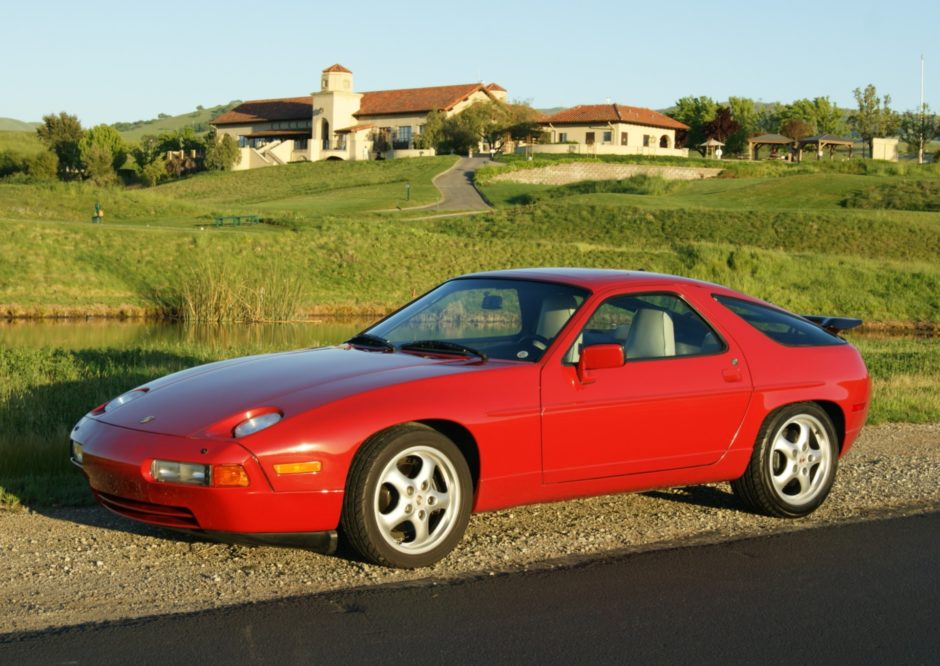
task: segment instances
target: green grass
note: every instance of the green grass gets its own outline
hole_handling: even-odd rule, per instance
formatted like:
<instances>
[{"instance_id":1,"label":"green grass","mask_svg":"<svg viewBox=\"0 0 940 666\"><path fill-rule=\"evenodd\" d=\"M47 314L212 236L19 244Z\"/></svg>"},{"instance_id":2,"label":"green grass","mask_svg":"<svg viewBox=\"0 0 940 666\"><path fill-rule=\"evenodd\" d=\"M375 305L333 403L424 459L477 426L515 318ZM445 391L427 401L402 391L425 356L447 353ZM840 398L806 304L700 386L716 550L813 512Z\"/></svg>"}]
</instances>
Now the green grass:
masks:
<instances>
[{"instance_id":1,"label":"green grass","mask_svg":"<svg viewBox=\"0 0 940 666\"><path fill-rule=\"evenodd\" d=\"M126 344L121 348L100 348L0 347L0 506L20 503L31 506L72 505L91 501L83 478L68 463L67 444L70 427L88 410L118 394L161 375L222 358L269 351L284 347L259 341L234 344L222 337L210 342L177 340ZM873 379L873 395L869 423L940 421L940 347L935 339L856 336L851 339L863 353Z\"/></svg>"},{"instance_id":2,"label":"green grass","mask_svg":"<svg viewBox=\"0 0 940 666\"><path fill-rule=\"evenodd\" d=\"M23 155L33 155L46 149L38 138L35 131L10 131L0 130L0 152L9 151Z\"/></svg>"},{"instance_id":3,"label":"green grass","mask_svg":"<svg viewBox=\"0 0 940 666\"><path fill-rule=\"evenodd\" d=\"M211 120L238 103L236 100L226 105L218 105L200 110L198 109L183 114L119 124L119 131L127 142L134 142L146 135L158 135L163 132L174 132L187 127L192 127L199 134L207 132ZM128 124L132 127L123 127Z\"/></svg>"},{"instance_id":4,"label":"green grass","mask_svg":"<svg viewBox=\"0 0 940 666\"><path fill-rule=\"evenodd\" d=\"M36 184L0 183L0 219L89 222L96 200L105 210L104 225L121 224L195 228L209 224L216 214L235 215L257 214L270 219L301 215L309 221L325 215L356 214L435 202L439 196L431 181L435 175L452 165L456 157L437 157L389 162L301 163L280 167L239 172L207 173L149 189L101 188L87 182ZM405 182L411 184L410 200L406 202Z\"/></svg>"}]
</instances>

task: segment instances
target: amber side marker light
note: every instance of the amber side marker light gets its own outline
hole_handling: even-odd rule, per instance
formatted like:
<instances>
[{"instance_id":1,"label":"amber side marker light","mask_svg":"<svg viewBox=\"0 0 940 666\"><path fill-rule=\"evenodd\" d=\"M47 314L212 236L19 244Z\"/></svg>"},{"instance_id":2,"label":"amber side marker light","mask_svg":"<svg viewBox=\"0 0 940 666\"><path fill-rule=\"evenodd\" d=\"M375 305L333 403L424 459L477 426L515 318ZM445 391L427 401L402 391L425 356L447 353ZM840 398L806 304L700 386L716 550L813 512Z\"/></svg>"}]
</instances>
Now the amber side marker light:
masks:
<instances>
[{"instance_id":1,"label":"amber side marker light","mask_svg":"<svg viewBox=\"0 0 940 666\"><path fill-rule=\"evenodd\" d=\"M233 464L225 465L212 465L211 485L215 487L245 487L249 486L249 479L246 471L241 465Z\"/></svg>"},{"instance_id":2,"label":"amber side marker light","mask_svg":"<svg viewBox=\"0 0 940 666\"><path fill-rule=\"evenodd\" d=\"M273 467L275 472L279 475L317 473L321 471L322 465L320 461L308 461L310 462L288 463L274 464Z\"/></svg>"}]
</instances>

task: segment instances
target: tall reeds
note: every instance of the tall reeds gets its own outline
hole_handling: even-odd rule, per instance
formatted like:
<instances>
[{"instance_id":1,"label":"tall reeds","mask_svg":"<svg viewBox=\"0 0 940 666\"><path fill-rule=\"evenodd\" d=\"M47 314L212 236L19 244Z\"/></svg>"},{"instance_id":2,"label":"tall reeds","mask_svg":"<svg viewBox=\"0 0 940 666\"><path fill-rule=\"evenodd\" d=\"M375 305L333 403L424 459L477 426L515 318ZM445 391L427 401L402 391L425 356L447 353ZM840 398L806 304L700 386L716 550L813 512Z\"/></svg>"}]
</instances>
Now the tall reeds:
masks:
<instances>
[{"instance_id":1,"label":"tall reeds","mask_svg":"<svg viewBox=\"0 0 940 666\"><path fill-rule=\"evenodd\" d=\"M178 283L168 288L153 291L150 297L161 317L190 322L264 322L289 321L297 316L303 293L302 277L276 261L265 265L237 263L238 258L204 255L180 270Z\"/></svg>"}]
</instances>

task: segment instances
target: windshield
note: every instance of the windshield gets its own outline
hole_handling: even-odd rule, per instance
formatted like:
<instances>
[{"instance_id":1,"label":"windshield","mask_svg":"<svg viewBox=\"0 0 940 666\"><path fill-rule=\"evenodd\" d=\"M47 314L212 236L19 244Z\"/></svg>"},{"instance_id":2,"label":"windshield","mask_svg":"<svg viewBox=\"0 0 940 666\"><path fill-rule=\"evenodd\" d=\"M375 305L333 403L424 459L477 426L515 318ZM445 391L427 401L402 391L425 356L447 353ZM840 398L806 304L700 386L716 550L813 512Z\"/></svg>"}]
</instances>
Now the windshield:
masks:
<instances>
[{"instance_id":1,"label":"windshield","mask_svg":"<svg viewBox=\"0 0 940 666\"><path fill-rule=\"evenodd\" d=\"M588 294L586 290L568 285L522 280L470 278L458 278L444 284L364 332L404 350L432 349L435 341L470 349L491 358L534 362L540 358ZM438 350L444 353L448 351L445 344Z\"/></svg>"}]
</instances>

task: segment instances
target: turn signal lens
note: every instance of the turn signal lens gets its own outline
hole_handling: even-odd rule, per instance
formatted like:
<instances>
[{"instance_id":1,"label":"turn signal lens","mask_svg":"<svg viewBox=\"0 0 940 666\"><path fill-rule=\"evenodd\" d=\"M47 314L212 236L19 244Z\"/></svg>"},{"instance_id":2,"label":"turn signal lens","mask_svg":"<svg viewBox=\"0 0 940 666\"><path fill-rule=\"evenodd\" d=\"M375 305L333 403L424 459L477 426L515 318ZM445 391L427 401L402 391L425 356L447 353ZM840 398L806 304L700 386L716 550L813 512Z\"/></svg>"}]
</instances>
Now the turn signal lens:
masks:
<instances>
[{"instance_id":1,"label":"turn signal lens","mask_svg":"<svg viewBox=\"0 0 940 666\"><path fill-rule=\"evenodd\" d=\"M212 465L212 485L216 487L245 487L249 486L249 479L246 471L241 465L233 464L225 465Z\"/></svg>"},{"instance_id":2,"label":"turn signal lens","mask_svg":"<svg viewBox=\"0 0 940 666\"><path fill-rule=\"evenodd\" d=\"M273 465L274 471L279 475L317 473L321 471L322 466L320 461L312 461L308 462L288 463L277 464Z\"/></svg>"}]
</instances>

